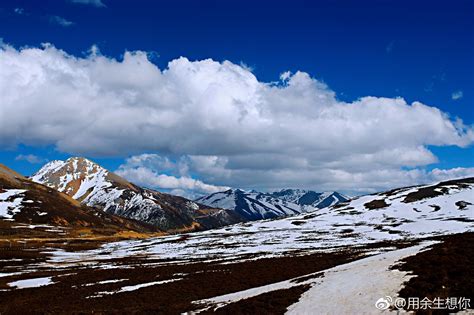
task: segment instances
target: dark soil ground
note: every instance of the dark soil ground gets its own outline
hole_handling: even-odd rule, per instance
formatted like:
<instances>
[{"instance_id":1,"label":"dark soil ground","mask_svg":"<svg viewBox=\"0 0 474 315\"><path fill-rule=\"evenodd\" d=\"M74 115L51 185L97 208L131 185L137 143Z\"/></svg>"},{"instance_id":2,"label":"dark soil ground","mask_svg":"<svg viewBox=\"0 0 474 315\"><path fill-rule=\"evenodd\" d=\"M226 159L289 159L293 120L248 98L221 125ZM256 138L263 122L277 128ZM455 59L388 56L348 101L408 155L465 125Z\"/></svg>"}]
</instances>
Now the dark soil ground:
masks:
<instances>
[{"instance_id":1,"label":"dark soil ground","mask_svg":"<svg viewBox=\"0 0 474 315\"><path fill-rule=\"evenodd\" d=\"M72 314L76 313L87 314L133 313L154 314L177 314L202 308L203 306L195 305L191 302L307 275L363 257L369 248L356 249L342 248L329 253L321 253L289 257L267 258L223 264L218 262L208 262L196 261L180 264L142 257L115 259L95 265L57 269L43 267L24 274L0 277L0 314L26 314L37 313ZM296 302L306 288L301 285L287 290L279 290L240 302L231 304L218 311L224 314L283 314L286 307ZM8 273L22 271L25 267L32 268L31 264L47 261L48 254L42 253L45 249L38 243L29 243L26 248L0 249L0 273ZM52 276L54 284L33 288L13 289L6 284L18 280ZM99 296L101 292L118 290L122 287L177 278L183 278L178 281L145 287L132 291ZM93 248L99 245L92 242L78 242L48 244L48 247L62 247L70 251ZM372 244L370 248L383 247L404 247L412 244L406 243L385 243ZM121 282L98 284L97 281L127 279ZM113 264L115 268L104 269L103 263Z\"/></svg>"},{"instance_id":2,"label":"dark soil ground","mask_svg":"<svg viewBox=\"0 0 474 315\"><path fill-rule=\"evenodd\" d=\"M189 261L184 264L142 257L114 259L91 265L68 267L57 269L45 267L34 268L34 264L47 262L49 254L45 253L45 248L57 247L72 251L99 247L99 242L78 240L66 242L50 242L46 244L30 242L24 247L0 248L0 274L23 271L28 267L29 273L0 277L0 314L176 314L201 309L206 305L196 305L191 302L299 277L304 280L307 275L364 257L368 250L388 247L397 248L412 246L416 242L383 242L357 248L341 248L332 252L274 258L266 258L222 264L218 262ZM474 233L466 233L437 239L445 242L435 245L431 249L406 259L397 268L411 271L420 276L411 279L400 293L402 297L432 297L463 296L472 300L474 283L472 266ZM218 314L283 314L288 306L296 302L307 288L303 283L290 289L278 290L227 305L217 310ZM51 277L54 284L36 288L13 289L6 284L18 280L36 277ZM182 280L142 288L133 291L110 294L100 293L117 291L122 287L178 278ZM98 281L126 279L120 282L99 284Z\"/></svg>"},{"instance_id":3,"label":"dark soil ground","mask_svg":"<svg viewBox=\"0 0 474 315\"><path fill-rule=\"evenodd\" d=\"M26 278L42 277L55 275L52 280L58 283L44 287L20 289L0 292L0 314L55 313L140 313L177 314L197 308L190 302L288 279L331 267L355 259L355 253L341 252L326 254L318 254L299 257L266 259L223 265L198 262L184 265L144 266L155 261L136 259L115 260L114 263L133 267L130 269L69 269L65 271L39 271L31 274ZM123 286L177 278L184 277L184 280L144 288L134 291L109 295L98 298L86 298L102 291L112 291ZM277 309L281 309L282 304L291 304L293 299L274 293L272 302L267 307L276 307L275 312L280 313ZM82 285L110 279L130 279L124 282L99 285L82 286ZM7 289L6 283L25 277L16 276L0 278L0 289ZM246 303L245 308L252 308L251 303ZM26 258L26 254L14 256ZM233 310L243 305L232 306ZM261 300L256 300L255 303L262 304Z\"/></svg>"},{"instance_id":4,"label":"dark soil ground","mask_svg":"<svg viewBox=\"0 0 474 315\"><path fill-rule=\"evenodd\" d=\"M402 298L418 297L420 300L427 297L431 300L438 297L444 300L449 297L463 297L471 300L471 309L474 308L474 232L442 237L443 242L438 244L433 245L431 249L405 259L396 269L409 271L418 276L409 280L399 294ZM418 310L416 314L443 314L454 313L460 309L456 308L452 310Z\"/></svg>"},{"instance_id":5,"label":"dark soil ground","mask_svg":"<svg viewBox=\"0 0 474 315\"><path fill-rule=\"evenodd\" d=\"M384 199L379 199L381 200L376 199L364 204L365 207L370 210L384 208L389 206L390 205L386 203Z\"/></svg>"},{"instance_id":6,"label":"dark soil ground","mask_svg":"<svg viewBox=\"0 0 474 315\"><path fill-rule=\"evenodd\" d=\"M286 289L274 291L262 294L252 298L242 300L238 302L230 304L213 312L203 312L203 314L218 314L222 315L231 314L235 315L238 314L253 314L257 315L260 314L264 315L277 314L284 314L286 311L288 306L297 302L301 295L311 287L308 285L302 285Z\"/></svg>"},{"instance_id":7,"label":"dark soil ground","mask_svg":"<svg viewBox=\"0 0 474 315\"><path fill-rule=\"evenodd\" d=\"M453 180L442 182L436 185L421 188L414 192L409 193L402 202L408 203L438 196L448 193L449 189L443 186L451 185L449 186L456 186L460 188L467 188L469 183L474 183L474 178L473 177L467 178L457 180Z\"/></svg>"}]
</instances>

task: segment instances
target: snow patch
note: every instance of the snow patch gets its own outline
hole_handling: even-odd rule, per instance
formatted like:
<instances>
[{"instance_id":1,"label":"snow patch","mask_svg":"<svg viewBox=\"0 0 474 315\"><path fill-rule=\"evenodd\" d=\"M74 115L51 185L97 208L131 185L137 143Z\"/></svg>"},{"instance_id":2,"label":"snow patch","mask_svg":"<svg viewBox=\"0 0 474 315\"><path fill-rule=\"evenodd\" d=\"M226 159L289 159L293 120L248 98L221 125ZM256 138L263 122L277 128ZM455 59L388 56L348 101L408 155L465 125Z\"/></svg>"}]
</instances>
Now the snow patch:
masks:
<instances>
[{"instance_id":1,"label":"snow patch","mask_svg":"<svg viewBox=\"0 0 474 315\"><path fill-rule=\"evenodd\" d=\"M6 189L4 193L0 193L0 218L7 219L12 219L15 214L21 211L21 204L23 200L24 196L22 195L27 191L22 189Z\"/></svg>"},{"instance_id":2,"label":"snow patch","mask_svg":"<svg viewBox=\"0 0 474 315\"><path fill-rule=\"evenodd\" d=\"M105 295L108 295L120 293L134 291L143 288L157 285L178 281L183 279L181 278L175 278L177 279L172 279L145 283L134 285L121 287L120 289L113 291L107 291L97 292L97 294L92 296L86 297L89 298L94 298L101 297Z\"/></svg>"},{"instance_id":3,"label":"snow patch","mask_svg":"<svg viewBox=\"0 0 474 315\"><path fill-rule=\"evenodd\" d=\"M21 280L16 281L8 283L7 285L11 287L15 287L19 289L27 288L31 288L45 286L55 283L51 280L53 278L51 277L42 277L40 278L36 278Z\"/></svg>"}]
</instances>

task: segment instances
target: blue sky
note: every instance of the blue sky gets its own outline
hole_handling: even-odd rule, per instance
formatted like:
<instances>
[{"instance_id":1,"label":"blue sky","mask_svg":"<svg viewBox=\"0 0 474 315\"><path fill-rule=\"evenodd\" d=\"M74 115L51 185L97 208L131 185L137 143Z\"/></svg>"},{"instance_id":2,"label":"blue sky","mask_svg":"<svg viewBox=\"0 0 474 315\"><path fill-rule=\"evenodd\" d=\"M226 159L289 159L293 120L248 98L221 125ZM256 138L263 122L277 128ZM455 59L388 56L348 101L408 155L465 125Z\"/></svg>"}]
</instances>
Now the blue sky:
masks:
<instances>
[{"instance_id":1,"label":"blue sky","mask_svg":"<svg viewBox=\"0 0 474 315\"><path fill-rule=\"evenodd\" d=\"M5 43L19 50L23 47L38 47L43 43L50 43L70 56L86 58L91 45L97 45L102 55L121 60L125 51L148 51L149 60L163 70L171 60L184 56L192 61L210 58L219 62L226 60L250 69L260 82L277 81L281 73L303 71L328 86L338 100L349 103L366 96L394 98L403 97L408 104L418 101L450 115L451 122L458 116L468 128L474 124L473 96L474 76L474 1L275 1L269 2L239 1L79 1L55 0L51 1L3 1L0 5L0 36ZM60 150L54 141L20 141L14 147L5 145L0 153L1 162L25 174L30 174L40 166L40 162L75 155L75 150ZM437 158L438 162L417 164L417 168L425 170L474 167L474 150L472 144L458 146L447 143L436 145L424 142L419 144L429 149ZM164 155L175 162L194 151L166 151L160 146L157 150L149 149L107 154L86 154L113 171L124 164L124 159L144 153ZM249 183L228 181L192 170L190 175L222 187ZM154 169L153 174L181 175L177 172ZM313 188L329 188L321 180ZM397 166L401 169L414 169L412 164ZM26 155L34 155L39 158L31 163ZM262 180L261 184L249 188L264 188L266 182ZM353 191L358 189L344 186L342 190Z\"/></svg>"}]
</instances>

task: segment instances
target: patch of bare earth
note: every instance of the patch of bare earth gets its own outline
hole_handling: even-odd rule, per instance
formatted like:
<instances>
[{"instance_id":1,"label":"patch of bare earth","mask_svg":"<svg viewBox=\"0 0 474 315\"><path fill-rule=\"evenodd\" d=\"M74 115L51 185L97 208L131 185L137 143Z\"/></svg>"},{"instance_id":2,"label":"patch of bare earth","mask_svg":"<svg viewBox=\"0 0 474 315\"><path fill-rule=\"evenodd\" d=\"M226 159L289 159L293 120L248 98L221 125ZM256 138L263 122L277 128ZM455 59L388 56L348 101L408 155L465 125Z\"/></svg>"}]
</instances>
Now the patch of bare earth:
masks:
<instances>
[{"instance_id":1,"label":"patch of bare earth","mask_svg":"<svg viewBox=\"0 0 474 315\"><path fill-rule=\"evenodd\" d=\"M376 199L364 204L365 208L369 209L370 210L378 209L387 207L389 206L384 199Z\"/></svg>"},{"instance_id":2,"label":"patch of bare earth","mask_svg":"<svg viewBox=\"0 0 474 315\"><path fill-rule=\"evenodd\" d=\"M441 237L442 242L434 245L429 250L421 252L415 256L411 256L403 260L395 269L412 272L416 276L410 279L399 293L400 296L406 299L410 297L418 297L420 300L427 297L431 300L438 297L444 300L449 297L464 298L470 299L472 309L474 305L474 232L465 233ZM458 308L451 310L417 310L415 314L443 314L454 313L460 309Z\"/></svg>"},{"instance_id":3,"label":"patch of bare earth","mask_svg":"<svg viewBox=\"0 0 474 315\"><path fill-rule=\"evenodd\" d=\"M290 288L272 291L250 298L241 300L241 301L229 304L214 311L208 311L201 313L204 314L259 314L283 314L287 311L287 307L297 302L302 294L310 288L310 285L301 285Z\"/></svg>"}]
</instances>

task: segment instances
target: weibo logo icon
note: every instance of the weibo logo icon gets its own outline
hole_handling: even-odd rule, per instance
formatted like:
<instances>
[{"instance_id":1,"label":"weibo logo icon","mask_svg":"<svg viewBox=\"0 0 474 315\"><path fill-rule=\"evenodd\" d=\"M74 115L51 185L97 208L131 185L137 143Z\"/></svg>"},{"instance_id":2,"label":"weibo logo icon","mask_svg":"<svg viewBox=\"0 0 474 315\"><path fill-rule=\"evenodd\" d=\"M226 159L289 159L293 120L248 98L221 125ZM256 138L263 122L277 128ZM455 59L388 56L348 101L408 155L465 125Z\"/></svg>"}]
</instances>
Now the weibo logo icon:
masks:
<instances>
[{"instance_id":1,"label":"weibo logo icon","mask_svg":"<svg viewBox=\"0 0 474 315\"><path fill-rule=\"evenodd\" d=\"M380 310L384 310L388 309L393 301L391 297L389 296L384 297L386 298L381 297L383 298L378 299L375 303L376 308Z\"/></svg>"}]
</instances>

